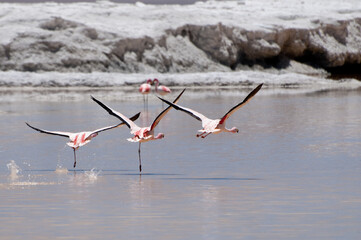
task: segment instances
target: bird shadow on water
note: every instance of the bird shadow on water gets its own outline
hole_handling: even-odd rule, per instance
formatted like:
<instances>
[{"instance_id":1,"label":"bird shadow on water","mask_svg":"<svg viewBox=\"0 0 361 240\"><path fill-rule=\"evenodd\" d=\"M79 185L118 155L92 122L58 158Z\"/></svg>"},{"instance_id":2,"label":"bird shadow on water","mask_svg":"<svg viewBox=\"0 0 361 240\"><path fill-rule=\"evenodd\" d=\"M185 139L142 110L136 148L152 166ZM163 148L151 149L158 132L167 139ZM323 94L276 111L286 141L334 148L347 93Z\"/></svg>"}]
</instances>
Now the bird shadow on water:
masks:
<instances>
[{"instance_id":1,"label":"bird shadow on water","mask_svg":"<svg viewBox=\"0 0 361 240\"><path fill-rule=\"evenodd\" d=\"M134 170L124 169L98 169L102 173L99 175L108 176L164 176L163 180L195 181L257 181L265 179L258 178L242 177L244 178L238 177L175 177L178 176L185 176L185 174L179 173L158 173L146 172L144 173L134 172ZM83 173L92 171L92 169L67 169L67 172L75 174L79 173ZM56 169L33 169L31 170L23 170L23 172L56 172Z\"/></svg>"},{"instance_id":2,"label":"bird shadow on water","mask_svg":"<svg viewBox=\"0 0 361 240\"><path fill-rule=\"evenodd\" d=\"M168 180L182 180L199 181L254 181L261 180L263 179L257 178L244 178L226 177L187 177L182 177L178 178L165 178Z\"/></svg>"},{"instance_id":3,"label":"bird shadow on water","mask_svg":"<svg viewBox=\"0 0 361 240\"><path fill-rule=\"evenodd\" d=\"M134 173L116 173L102 174L105 175L115 175L132 176L173 176L182 175L184 174L168 173L138 173L140 172L136 173L136 172Z\"/></svg>"}]
</instances>

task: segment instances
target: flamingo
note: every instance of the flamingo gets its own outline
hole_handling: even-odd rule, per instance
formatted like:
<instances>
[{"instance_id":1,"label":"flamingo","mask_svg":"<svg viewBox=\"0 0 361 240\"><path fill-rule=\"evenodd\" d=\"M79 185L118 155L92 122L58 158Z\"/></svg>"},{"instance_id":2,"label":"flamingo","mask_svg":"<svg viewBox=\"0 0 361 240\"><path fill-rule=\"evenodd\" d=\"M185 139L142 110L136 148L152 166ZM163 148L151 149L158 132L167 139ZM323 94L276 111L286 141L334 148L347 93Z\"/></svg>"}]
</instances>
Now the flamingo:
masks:
<instances>
[{"instance_id":1,"label":"flamingo","mask_svg":"<svg viewBox=\"0 0 361 240\"><path fill-rule=\"evenodd\" d=\"M75 169L76 165L76 150L80 147L85 145L91 141L91 139L97 136L99 132L109 130L114 128L119 127L125 124L124 122L123 122L116 125L102 128L92 131L77 132L75 133L71 132L51 131L41 129L34 127L27 123L26 124L31 128L42 133L46 133L47 134L60 136L65 137L67 137L71 140L66 144L74 149L74 164L73 166ZM130 118L134 121L139 117L140 113L139 113Z\"/></svg>"},{"instance_id":2,"label":"flamingo","mask_svg":"<svg viewBox=\"0 0 361 240\"><path fill-rule=\"evenodd\" d=\"M130 133L134 135L134 137L126 139L131 142L139 142L138 153L139 165L139 169L140 173L142 172L141 159L141 143L153 140L161 139L164 138L164 134L160 133L156 136L155 137L154 130L155 128L161 120L171 108L171 106L169 106L158 115L153 122L151 126L147 127L142 127L142 128L138 126L130 119L129 119L119 112L116 111L107 106L103 103L96 99L92 96L92 99L107 111L109 114L114 116L118 118L122 121L129 127L131 131ZM177 103L179 99L185 90L185 88L177 97L177 98L172 102Z\"/></svg>"},{"instance_id":3,"label":"flamingo","mask_svg":"<svg viewBox=\"0 0 361 240\"><path fill-rule=\"evenodd\" d=\"M153 83L157 84L155 86L155 92L160 95L163 96L169 93L171 93L171 90L167 87L163 85L159 85L159 81L156 77L153 81Z\"/></svg>"},{"instance_id":4,"label":"flamingo","mask_svg":"<svg viewBox=\"0 0 361 240\"><path fill-rule=\"evenodd\" d=\"M146 83L141 84L139 88L139 91L142 95L143 93L143 99L144 107L145 109L148 104L148 97L146 95L150 93L151 89L152 80L150 79L149 78L146 82Z\"/></svg>"},{"instance_id":5,"label":"flamingo","mask_svg":"<svg viewBox=\"0 0 361 240\"><path fill-rule=\"evenodd\" d=\"M163 96L169 94L167 93L171 93L171 90L167 87L163 85L160 85L159 87L159 81L156 77L153 81L153 84L155 81L155 92L160 95ZM162 103L162 109L163 107L163 101Z\"/></svg>"},{"instance_id":6,"label":"flamingo","mask_svg":"<svg viewBox=\"0 0 361 240\"><path fill-rule=\"evenodd\" d=\"M197 131L201 133L196 135L198 137L206 138L205 137L212 133L217 134L223 132L227 132L238 133L239 131L236 127L230 128L232 129L227 129L225 126L226 120L236 111L246 104L261 88L263 84L264 83L262 83L255 88L243 101L232 108L225 114L222 118L213 120L206 117L202 114L189 108L186 108L176 104L177 103L172 103L166 100L159 97L158 98L173 107L177 110L180 110L188 114L198 120L202 122L202 125L203 129Z\"/></svg>"}]
</instances>

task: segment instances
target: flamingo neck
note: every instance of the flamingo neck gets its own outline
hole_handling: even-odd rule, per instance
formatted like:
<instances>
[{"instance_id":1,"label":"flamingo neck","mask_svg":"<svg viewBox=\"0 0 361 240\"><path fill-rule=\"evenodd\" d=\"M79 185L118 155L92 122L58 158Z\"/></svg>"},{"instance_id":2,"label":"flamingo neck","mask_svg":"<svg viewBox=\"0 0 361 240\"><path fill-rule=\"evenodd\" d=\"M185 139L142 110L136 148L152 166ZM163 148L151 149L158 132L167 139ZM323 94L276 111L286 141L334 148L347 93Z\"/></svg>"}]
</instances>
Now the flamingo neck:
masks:
<instances>
[{"instance_id":1,"label":"flamingo neck","mask_svg":"<svg viewBox=\"0 0 361 240\"><path fill-rule=\"evenodd\" d=\"M154 84L155 82L155 89L157 93L158 90L159 80L158 79L154 79L153 82Z\"/></svg>"},{"instance_id":2,"label":"flamingo neck","mask_svg":"<svg viewBox=\"0 0 361 240\"><path fill-rule=\"evenodd\" d=\"M164 138L164 134L163 133L159 133L156 137L153 138L156 139L160 139Z\"/></svg>"},{"instance_id":3,"label":"flamingo neck","mask_svg":"<svg viewBox=\"0 0 361 240\"><path fill-rule=\"evenodd\" d=\"M234 127L230 129L226 129L228 132L237 133L240 131L235 127Z\"/></svg>"}]
</instances>

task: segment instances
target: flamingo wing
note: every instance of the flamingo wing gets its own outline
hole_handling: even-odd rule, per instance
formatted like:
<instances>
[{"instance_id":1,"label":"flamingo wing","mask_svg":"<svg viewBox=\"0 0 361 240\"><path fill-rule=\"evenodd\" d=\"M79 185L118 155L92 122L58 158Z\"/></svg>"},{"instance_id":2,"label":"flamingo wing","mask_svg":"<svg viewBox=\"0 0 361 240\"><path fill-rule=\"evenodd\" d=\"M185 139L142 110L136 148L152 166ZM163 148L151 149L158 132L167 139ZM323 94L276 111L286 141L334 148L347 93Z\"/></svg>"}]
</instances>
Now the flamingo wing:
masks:
<instances>
[{"instance_id":1,"label":"flamingo wing","mask_svg":"<svg viewBox=\"0 0 361 240\"><path fill-rule=\"evenodd\" d=\"M27 123L26 123L29 127L33 129L42 133L46 133L47 134L60 136L67 137L71 137L69 136L75 133L66 132L56 131L41 130L43 129L36 128Z\"/></svg>"},{"instance_id":2,"label":"flamingo wing","mask_svg":"<svg viewBox=\"0 0 361 240\"><path fill-rule=\"evenodd\" d=\"M123 125L124 125L123 121L122 123L120 123L116 125L105 127L92 131L91 134L97 133L108 130L119 127Z\"/></svg>"},{"instance_id":3,"label":"flamingo wing","mask_svg":"<svg viewBox=\"0 0 361 240\"><path fill-rule=\"evenodd\" d=\"M167 113L172 107L173 106L169 106L159 114L153 122L151 126L150 130L152 130L157 126L160 121ZM184 89L177 97L177 98L172 102L176 104L179 100L182 95L186 89Z\"/></svg>"},{"instance_id":4,"label":"flamingo wing","mask_svg":"<svg viewBox=\"0 0 361 240\"><path fill-rule=\"evenodd\" d=\"M92 100L93 100L106 110L109 114L114 116L121 120L123 123L127 125L130 129L139 128L134 122L122 114L114 110L107 106L103 103L96 99L92 96L91 95ZM138 114L132 117L133 118L138 118L140 113L138 113ZM138 116L138 117L135 116L139 115Z\"/></svg>"},{"instance_id":5,"label":"flamingo wing","mask_svg":"<svg viewBox=\"0 0 361 240\"><path fill-rule=\"evenodd\" d=\"M260 90L263 85L263 83L259 85L243 100L243 101L235 106L231 109L221 118L220 123L221 124L222 124L236 111L246 104L250 99L254 97L259 90Z\"/></svg>"},{"instance_id":6,"label":"flamingo wing","mask_svg":"<svg viewBox=\"0 0 361 240\"><path fill-rule=\"evenodd\" d=\"M92 133L97 133L108 130L119 127L125 124L126 123L122 122L116 125L106 127L95 130L90 133L94 134ZM140 112L138 113L132 117L131 116L130 120L135 121L140 116Z\"/></svg>"},{"instance_id":7,"label":"flamingo wing","mask_svg":"<svg viewBox=\"0 0 361 240\"><path fill-rule=\"evenodd\" d=\"M159 99L178 110L182 111L188 114L196 119L200 121L203 121L209 118L206 117L202 114L189 108L186 108L181 106L174 103L172 103L162 98L158 97Z\"/></svg>"}]
</instances>

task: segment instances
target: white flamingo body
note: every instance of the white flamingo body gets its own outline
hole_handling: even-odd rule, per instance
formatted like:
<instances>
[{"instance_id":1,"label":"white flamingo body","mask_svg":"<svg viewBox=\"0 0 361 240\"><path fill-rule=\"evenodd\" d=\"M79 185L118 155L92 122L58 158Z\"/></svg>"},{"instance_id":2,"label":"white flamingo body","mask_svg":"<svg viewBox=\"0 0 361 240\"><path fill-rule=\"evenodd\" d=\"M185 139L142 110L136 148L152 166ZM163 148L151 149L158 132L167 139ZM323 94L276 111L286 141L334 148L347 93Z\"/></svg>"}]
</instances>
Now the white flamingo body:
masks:
<instances>
[{"instance_id":1,"label":"white flamingo body","mask_svg":"<svg viewBox=\"0 0 361 240\"><path fill-rule=\"evenodd\" d=\"M156 91L159 95L163 96L168 94L172 92L171 91L168 87L162 85L160 86L156 86Z\"/></svg>"},{"instance_id":2,"label":"white flamingo body","mask_svg":"<svg viewBox=\"0 0 361 240\"><path fill-rule=\"evenodd\" d=\"M126 139L131 142L137 142L139 143L139 147L138 151L139 155L139 168L140 172L142 171L141 164L140 147L142 142L147 142L153 140L161 139L164 138L164 134L160 133L156 136L155 137L154 130L155 128L163 117L164 117L169 110L170 110L171 106L168 107L159 114L153 122L151 126L147 127L141 127L137 126L134 122L119 112L116 111L107 106L103 103L93 97L91 98L96 102L102 107L111 115L115 116L121 120L129 127L131 131L130 133L135 135L131 138ZM177 103L179 99L185 90L185 88L178 96L173 102Z\"/></svg>"},{"instance_id":3,"label":"white flamingo body","mask_svg":"<svg viewBox=\"0 0 361 240\"><path fill-rule=\"evenodd\" d=\"M235 106L226 113L222 118L218 119L210 119L198 112L189 108L183 107L174 103L168 101L159 97L160 99L176 109L184 112L190 115L198 120L202 122L202 129L197 131L201 133L195 136L204 138L212 133L217 134L223 132L229 132L236 133L240 131L235 127L230 129L226 128L226 120L235 112L247 103L261 88L263 84L260 84L240 103Z\"/></svg>"},{"instance_id":4,"label":"white flamingo body","mask_svg":"<svg viewBox=\"0 0 361 240\"><path fill-rule=\"evenodd\" d=\"M163 85L159 85L159 81L156 77L153 81L154 84L155 82L155 92L160 95L163 96L168 94L172 92L171 91L168 87Z\"/></svg>"},{"instance_id":5,"label":"white flamingo body","mask_svg":"<svg viewBox=\"0 0 361 240\"><path fill-rule=\"evenodd\" d=\"M151 85L148 83L144 83L142 84L141 84L139 88L139 92L142 94L149 94L151 90Z\"/></svg>"},{"instance_id":6,"label":"white flamingo body","mask_svg":"<svg viewBox=\"0 0 361 240\"><path fill-rule=\"evenodd\" d=\"M54 131L50 131L41 129L34 127L27 123L26 124L31 128L42 133L53 135L55 135L69 138L70 141L66 143L69 147L73 148L74 152L74 164L73 166L75 169L76 165L76 155L75 151L80 147L85 145L90 142L93 138L97 136L99 132L105 131L108 130L122 126L124 124L123 122L116 125L106 127L102 128L92 131L87 131L74 133L70 132ZM139 113L131 118L135 120L139 117L140 113Z\"/></svg>"}]
</instances>

